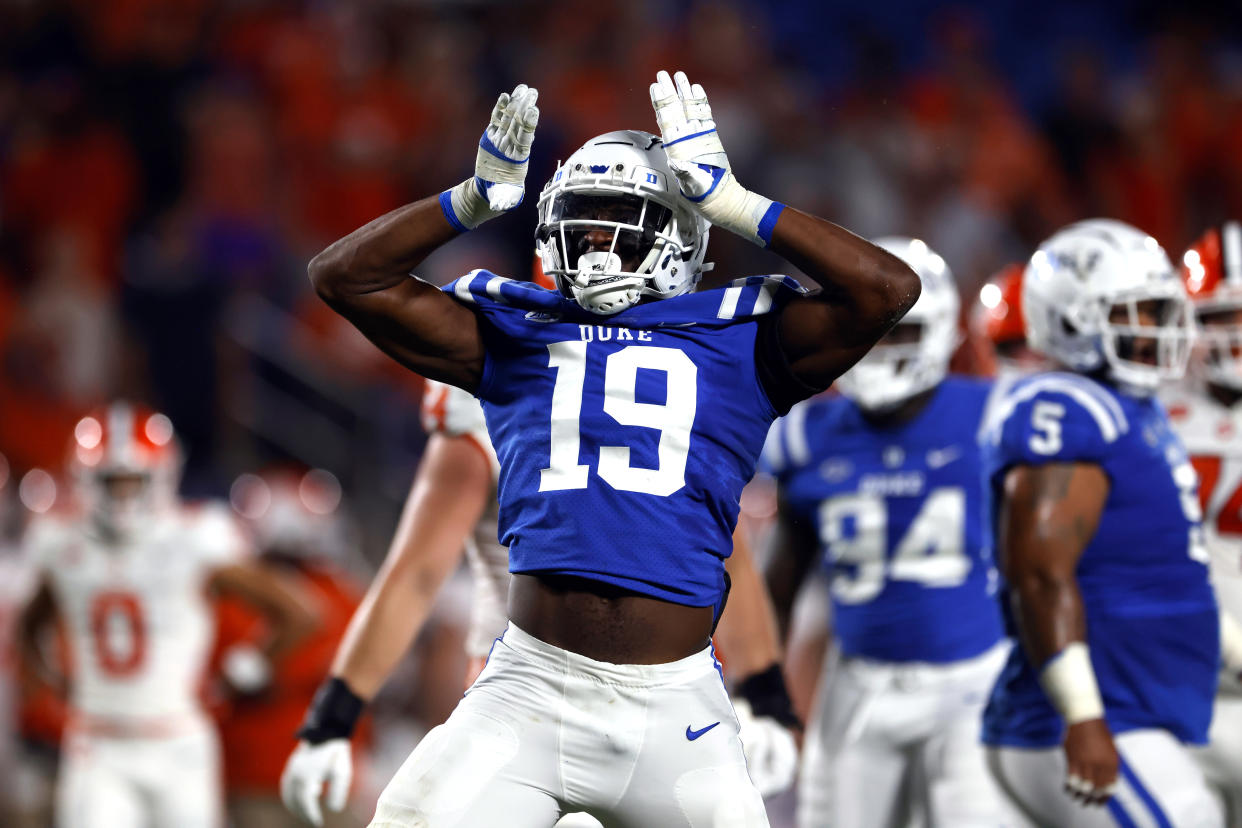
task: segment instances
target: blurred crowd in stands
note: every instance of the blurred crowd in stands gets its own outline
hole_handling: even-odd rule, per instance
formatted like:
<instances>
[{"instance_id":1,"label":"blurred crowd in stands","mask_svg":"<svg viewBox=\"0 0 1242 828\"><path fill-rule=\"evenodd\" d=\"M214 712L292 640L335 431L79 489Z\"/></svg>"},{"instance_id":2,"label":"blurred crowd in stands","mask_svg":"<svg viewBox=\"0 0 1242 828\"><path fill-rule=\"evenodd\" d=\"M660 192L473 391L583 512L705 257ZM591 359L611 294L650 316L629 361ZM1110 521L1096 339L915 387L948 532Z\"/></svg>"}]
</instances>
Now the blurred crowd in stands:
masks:
<instances>
[{"instance_id":1,"label":"blurred crowd in stands","mask_svg":"<svg viewBox=\"0 0 1242 828\"><path fill-rule=\"evenodd\" d=\"M69 428L84 408L118 394L147 401L170 414L188 448L187 492L219 495L238 471L280 458L330 469L380 517L392 517L422 443L413 412L420 382L386 360L318 302L307 289L303 264L326 243L407 200L440 191L469 174L476 135L496 93L520 80L540 88L543 115L533 157L533 182L589 135L619 126L655 129L645 89L659 67L685 68L708 89L738 175L751 188L825 215L865 235L921 235L947 259L967 292L1057 226L1090 214L1121 217L1179 250L1193 230L1242 206L1242 55L1237 20L1207 4L1152 4L888 3L870 11L799 0L765 3L614 0L491 3L384 0L344 3L279 0L5 0L0 5L0 442L15 475L60 465ZM491 225L429 262L421 276L441 283L477 265L520 276L531 266L534 191L518 216ZM719 233L711 252L721 278L780 266L760 252ZM363 542L377 553L387 527Z\"/></svg>"}]
</instances>

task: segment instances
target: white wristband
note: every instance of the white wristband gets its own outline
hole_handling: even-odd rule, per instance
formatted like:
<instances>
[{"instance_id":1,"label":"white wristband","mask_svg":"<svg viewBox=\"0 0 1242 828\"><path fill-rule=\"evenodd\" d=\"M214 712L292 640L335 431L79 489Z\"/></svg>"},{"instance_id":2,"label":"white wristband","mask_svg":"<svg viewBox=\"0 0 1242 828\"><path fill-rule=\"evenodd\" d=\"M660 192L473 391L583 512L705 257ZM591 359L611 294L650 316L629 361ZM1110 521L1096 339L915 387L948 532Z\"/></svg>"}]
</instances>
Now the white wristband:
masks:
<instances>
[{"instance_id":1,"label":"white wristband","mask_svg":"<svg viewBox=\"0 0 1242 828\"><path fill-rule=\"evenodd\" d=\"M1242 626L1230 615L1222 609L1220 613L1220 637L1221 661L1225 670L1236 676L1242 673Z\"/></svg>"},{"instance_id":2,"label":"white wristband","mask_svg":"<svg viewBox=\"0 0 1242 828\"><path fill-rule=\"evenodd\" d=\"M1069 725L1103 717L1104 708L1090 659L1089 650L1085 643L1076 641L1069 644L1045 664L1039 676L1040 683L1049 700Z\"/></svg>"}]
</instances>

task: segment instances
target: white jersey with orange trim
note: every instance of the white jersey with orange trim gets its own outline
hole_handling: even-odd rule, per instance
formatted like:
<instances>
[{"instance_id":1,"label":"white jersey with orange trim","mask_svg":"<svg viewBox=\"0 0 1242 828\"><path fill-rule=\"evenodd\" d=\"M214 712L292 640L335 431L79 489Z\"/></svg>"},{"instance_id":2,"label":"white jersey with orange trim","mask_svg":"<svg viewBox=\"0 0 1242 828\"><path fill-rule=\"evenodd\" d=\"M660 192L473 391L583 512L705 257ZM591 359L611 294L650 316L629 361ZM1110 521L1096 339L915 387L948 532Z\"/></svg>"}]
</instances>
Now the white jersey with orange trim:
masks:
<instances>
[{"instance_id":1,"label":"white jersey with orange trim","mask_svg":"<svg viewBox=\"0 0 1242 828\"><path fill-rule=\"evenodd\" d=\"M199 688L213 641L214 623L205 588L212 570L240 559L245 550L244 539L226 508L216 505L175 509L151 518L131 537L115 543L103 541L88 520L41 517L28 530L25 547L32 563L49 582L70 643L73 665L71 701L76 717L89 729L101 732L151 732L176 728L200 715Z\"/></svg>"},{"instance_id":2,"label":"white jersey with orange trim","mask_svg":"<svg viewBox=\"0 0 1242 828\"><path fill-rule=\"evenodd\" d=\"M465 647L469 656L480 658L487 656L495 639L504 632L507 622L507 601L510 578L507 548L498 542L498 507L496 487L499 473L499 464L488 434L481 403L468 392L450 385L428 380L424 391L422 411L424 427L428 434L437 433L469 439L486 458L492 473L492 484L488 496L486 509L466 539L465 547L474 585L470 627Z\"/></svg>"},{"instance_id":3,"label":"white jersey with orange trim","mask_svg":"<svg viewBox=\"0 0 1242 828\"><path fill-rule=\"evenodd\" d=\"M1220 605L1237 619L1242 620L1242 406L1226 407L1203 390L1177 386L1163 396L1172 424L1184 443L1199 477L1199 494L1203 507L1203 526L1211 555L1211 574Z\"/></svg>"}]
</instances>

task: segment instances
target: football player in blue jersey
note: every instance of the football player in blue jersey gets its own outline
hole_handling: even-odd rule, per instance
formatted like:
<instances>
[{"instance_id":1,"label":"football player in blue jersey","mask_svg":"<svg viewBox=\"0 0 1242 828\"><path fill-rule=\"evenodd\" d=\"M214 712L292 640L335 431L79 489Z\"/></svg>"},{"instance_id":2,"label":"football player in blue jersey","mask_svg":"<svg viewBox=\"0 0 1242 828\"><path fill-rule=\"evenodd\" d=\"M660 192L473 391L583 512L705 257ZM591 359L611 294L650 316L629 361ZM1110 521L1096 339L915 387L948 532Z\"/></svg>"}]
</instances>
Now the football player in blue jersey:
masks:
<instances>
[{"instance_id":1,"label":"football player in blue jersey","mask_svg":"<svg viewBox=\"0 0 1242 828\"><path fill-rule=\"evenodd\" d=\"M1091 220L1068 226L1048 239L1033 256L1024 274L1022 299L1030 345L1065 368L1021 378L991 407L981 442L993 503L997 557L1008 586L1005 604L1021 645L1014 648L989 699L983 723L989 766L1011 800L1039 825L1220 826L1223 818L1186 746L1204 743L1207 736L1220 657L1218 608L1208 579L1195 472L1155 393L1159 383L1183 375L1194 330L1185 289L1157 240L1119 221Z\"/></svg>"},{"instance_id":2,"label":"football player in blue jersey","mask_svg":"<svg viewBox=\"0 0 1242 828\"><path fill-rule=\"evenodd\" d=\"M767 576L783 630L799 587L817 560L828 570L835 643L830 669L821 681L807 735L799 791L798 824L810 828L828 825L844 828L903 825L909 805L926 814L928 824L996 828L1001 801L985 765L978 727L984 702L1007 652L997 602L977 435L991 387L988 381L946 375L958 339L959 294L944 260L918 239L892 237L875 242L905 260L923 280L919 301L874 349L836 382L841 395L802 402L771 428L762 463L779 483L779 516Z\"/></svg>"},{"instance_id":3,"label":"football player in blue jersey","mask_svg":"<svg viewBox=\"0 0 1242 828\"><path fill-rule=\"evenodd\" d=\"M619 130L593 139L557 168L539 199L538 248L557 292L476 270L441 290L409 275L432 250L520 203L537 115L535 90L522 86L500 97L478 149L474 176L455 188L386 214L330 246L312 261L309 272L318 294L394 358L423 375L467 389L480 398L501 468L498 485L500 535L510 554L509 626L493 647L487 665L448 721L425 737L382 794L373 825L550 827L567 810L587 811L609 826L765 826L763 804L747 773L737 727L708 639L727 594L724 568L742 486L750 479L769 424L796 402L824 388L862 356L915 303L919 280L900 259L835 225L745 190L732 174L702 87L661 71L650 93L661 135ZM785 277L752 277L715 291L691 293L703 269L709 223L781 253L824 287L810 294ZM301 734L312 745L334 737L356 717L363 701L338 677L326 682ZM747 691L755 713L785 697L776 666Z\"/></svg>"}]
</instances>

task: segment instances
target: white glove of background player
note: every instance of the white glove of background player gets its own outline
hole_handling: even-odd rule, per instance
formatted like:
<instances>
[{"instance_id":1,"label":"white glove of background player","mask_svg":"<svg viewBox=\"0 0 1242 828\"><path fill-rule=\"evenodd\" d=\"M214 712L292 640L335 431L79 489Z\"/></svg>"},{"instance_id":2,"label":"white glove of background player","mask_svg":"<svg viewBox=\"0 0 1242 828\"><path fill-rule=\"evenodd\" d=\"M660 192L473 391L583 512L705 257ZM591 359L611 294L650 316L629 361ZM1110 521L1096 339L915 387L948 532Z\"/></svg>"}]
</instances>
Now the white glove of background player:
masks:
<instances>
[{"instance_id":1,"label":"white glove of background player","mask_svg":"<svg viewBox=\"0 0 1242 828\"><path fill-rule=\"evenodd\" d=\"M767 246L780 205L743 188L732 174L703 86L689 82L684 72L678 71L672 79L666 71L660 71L649 90L669 165L677 179L681 193L695 210L713 225L729 230L762 246Z\"/></svg>"},{"instance_id":2,"label":"white glove of background player","mask_svg":"<svg viewBox=\"0 0 1242 828\"><path fill-rule=\"evenodd\" d=\"M510 93L501 93L492 111L489 124L480 139L476 157L475 176L441 195L441 205L449 222L460 230L472 229L487 220L518 206L522 202L530 152L539 116L536 89L520 84Z\"/></svg>"},{"instance_id":3,"label":"white glove of background player","mask_svg":"<svg viewBox=\"0 0 1242 828\"><path fill-rule=\"evenodd\" d=\"M798 749L793 735L788 729L771 717L754 717L750 704L744 699L733 699L733 705L740 724L739 734L743 747L750 776L761 795L765 797L788 790L795 781L798 763Z\"/></svg>"},{"instance_id":4,"label":"white glove of background player","mask_svg":"<svg viewBox=\"0 0 1242 828\"><path fill-rule=\"evenodd\" d=\"M296 816L317 826L322 825L323 819L319 801L323 786L327 784L326 804L329 809L339 812L345 808L352 780L352 758L350 740L339 738L313 745L301 740L287 762L280 781L281 796L286 808Z\"/></svg>"}]
</instances>

